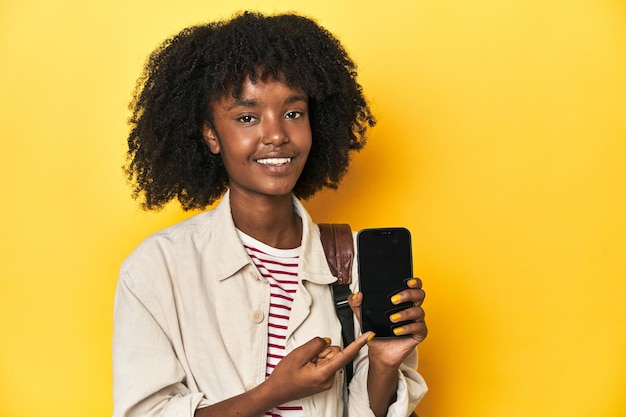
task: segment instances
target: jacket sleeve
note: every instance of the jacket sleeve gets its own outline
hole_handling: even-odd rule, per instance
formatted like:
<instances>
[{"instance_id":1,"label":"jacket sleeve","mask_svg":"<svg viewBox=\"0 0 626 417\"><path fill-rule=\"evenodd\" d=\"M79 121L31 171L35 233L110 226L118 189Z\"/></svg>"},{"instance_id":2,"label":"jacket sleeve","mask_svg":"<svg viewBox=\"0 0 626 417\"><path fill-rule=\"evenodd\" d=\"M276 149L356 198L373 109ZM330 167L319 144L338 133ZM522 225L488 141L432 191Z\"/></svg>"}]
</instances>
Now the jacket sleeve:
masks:
<instances>
[{"instance_id":1,"label":"jacket sleeve","mask_svg":"<svg viewBox=\"0 0 626 417\"><path fill-rule=\"evenodd\" d=\"M121 272L115 299L114 314L113 358L114 398L114 417L153 416L192 417L203 398L202 393L192 393L184 383L185 372L173 349L169 339L163 329L164 322L160 318L158 305L147 296L140 286L135 285L127 272Z\"/></svg>"},{"instance_id":2,"label":"jacket sleeve","mask_svg":"<svg viewBox=\"0 0 626 417\"><path fill-rule=\"evenodd\" d=\"M389 417L406 417L414 410L418 403L427 391L426 383L416 370L417 364L417 350L416 350L408 356L400 367L398 373L398 385L395 402L390 405L387 415ZM355 373L349 388L348 407L348 416L368 416L375 417L369 406L369 401L367 387L368 368L369 364L367 357L367 346L361 352L355 361Z\"/></svg>"}]
</instances>

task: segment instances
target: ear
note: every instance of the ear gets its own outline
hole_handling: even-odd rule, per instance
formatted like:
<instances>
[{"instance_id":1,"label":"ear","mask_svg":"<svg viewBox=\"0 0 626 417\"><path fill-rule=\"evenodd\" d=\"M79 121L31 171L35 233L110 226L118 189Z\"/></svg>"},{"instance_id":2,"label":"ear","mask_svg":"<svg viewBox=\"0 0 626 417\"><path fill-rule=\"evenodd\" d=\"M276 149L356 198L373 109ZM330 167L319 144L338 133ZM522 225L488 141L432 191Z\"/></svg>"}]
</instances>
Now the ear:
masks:
<instances>
[{"instance_id":1,"label":"ear","mask_svg":"<svg viewBox=\"0 0 626 417\"><path fill-rule=\"evenodd\" d=\"M210 126L208 122L203 122L202 127L202 134L205 141L209 147L211 152L216 155L220 153L220 148L219 139L216 132L214 128Z\"/></svg>"}]
</instances>

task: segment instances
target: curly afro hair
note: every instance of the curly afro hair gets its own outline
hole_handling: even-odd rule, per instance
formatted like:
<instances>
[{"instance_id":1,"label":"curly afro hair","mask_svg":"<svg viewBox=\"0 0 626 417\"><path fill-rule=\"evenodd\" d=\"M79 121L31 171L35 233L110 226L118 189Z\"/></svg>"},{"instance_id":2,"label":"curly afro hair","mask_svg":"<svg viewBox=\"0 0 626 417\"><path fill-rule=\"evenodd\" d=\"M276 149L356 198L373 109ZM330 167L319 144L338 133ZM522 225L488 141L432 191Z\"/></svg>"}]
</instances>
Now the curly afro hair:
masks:
<instances>
[{"instance_id":1,"label":"curly afro hair","mask_svg":"<svg viewBox=\"0 0 626 417\"><path fill-rule=\"evenodd\" d=\"M308 94L312 140L312 147L305 167L293 191L298 198L306 199L324 187L336 188L348 167L351 152L360 150L365 144L365 131L376 123L356 78L356 66L336 38L309 18L291 14L266 16L258 13L244 12L231 19L188 28L162 43L150 56L138 81L130 107L132 114L129 120L131 127L125 171L133 189L133 198L140 199L143 209L159 209L176 197L184 210L205 208L221 197L228 187L228 176L220 156L212 154L202 136L201 127L205 122L212 126L211 104L229 94L236 98L240 95L243 82L248 78L253 82L270 78L301 88Z\"/></svg>"}]
</instances>

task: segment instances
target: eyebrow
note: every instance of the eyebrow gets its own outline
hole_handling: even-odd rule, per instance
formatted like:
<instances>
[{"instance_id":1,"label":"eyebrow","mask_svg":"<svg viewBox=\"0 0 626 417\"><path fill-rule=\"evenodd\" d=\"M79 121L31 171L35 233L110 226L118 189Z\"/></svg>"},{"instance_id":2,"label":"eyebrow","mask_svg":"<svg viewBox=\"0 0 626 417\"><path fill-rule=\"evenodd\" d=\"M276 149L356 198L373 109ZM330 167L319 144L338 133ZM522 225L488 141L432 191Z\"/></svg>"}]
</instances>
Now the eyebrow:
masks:
<instances>
[{"instance_id":1,"label":"eyebrow","mask_svg":"<svg viewBox=\"0 0 626 417\"><path fill-rule=\"evenodd\" d=\"M238 98L233 102L224 108L229 111L237 107L253 107L259 104L259 100L255 99ZM308 100L306 95L291 95L285 100L284 104L292 104L301 101L307 103Z\"/></svg>"},{"instance_id":2,"label":"eyebrow","mask_svg":"<svg viewBox=\"0 0 626 417\"><path fill-rule=\"evenodd\" d=\"M292 104L296 102L302 101L306 103L308 103L308 99L306 95L292 95L285 100L285 104Z\"/></svg>"},{"instance_id":3,"label":"eyebrow","mask_svg":"<svg viewBox=\"0 0 626 417\"><path fill-rule=\"evenodd\" d=\"M228 111L233 109L237 107L253 107L258 104L258 100L252 99L247 99L237 98L232 102L224 108Z\"/></svg>"}]
</instances>

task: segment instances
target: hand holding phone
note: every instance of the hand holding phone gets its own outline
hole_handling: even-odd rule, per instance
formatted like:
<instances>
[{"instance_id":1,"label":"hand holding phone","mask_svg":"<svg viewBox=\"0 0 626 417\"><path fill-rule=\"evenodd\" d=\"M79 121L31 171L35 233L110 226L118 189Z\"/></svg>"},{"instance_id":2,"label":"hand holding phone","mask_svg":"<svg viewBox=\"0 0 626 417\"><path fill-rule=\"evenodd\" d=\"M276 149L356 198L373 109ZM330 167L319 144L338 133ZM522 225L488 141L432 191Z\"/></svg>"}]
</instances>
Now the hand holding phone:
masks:
<instances>
[{"instance_id":1,"label":"hand holding phone","mask_svg":"<svg viewBox=\"0 0 626 417\"><path fill-rule=\"evenodd\" d=\"M357 235L357 249L360 289L363 294L363 302L361 306L361 324L362 332L374 331L377 338L384 338L397 337L392 330L413 321L407 321L394 323L388 318L392 315L407 308L413 307L412 303L393 304L392 297L399 292L407 288L406 281L413 276L411 241L410 232L405 228L377 228L361 230Z\"/></svg>"}]
</instances>

